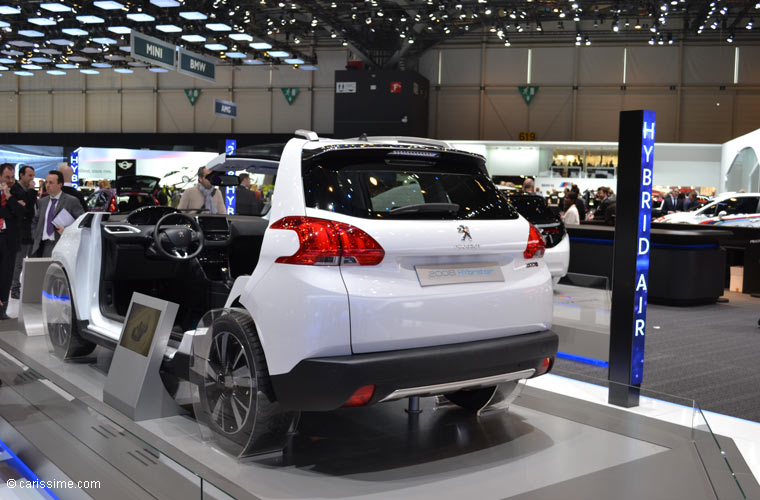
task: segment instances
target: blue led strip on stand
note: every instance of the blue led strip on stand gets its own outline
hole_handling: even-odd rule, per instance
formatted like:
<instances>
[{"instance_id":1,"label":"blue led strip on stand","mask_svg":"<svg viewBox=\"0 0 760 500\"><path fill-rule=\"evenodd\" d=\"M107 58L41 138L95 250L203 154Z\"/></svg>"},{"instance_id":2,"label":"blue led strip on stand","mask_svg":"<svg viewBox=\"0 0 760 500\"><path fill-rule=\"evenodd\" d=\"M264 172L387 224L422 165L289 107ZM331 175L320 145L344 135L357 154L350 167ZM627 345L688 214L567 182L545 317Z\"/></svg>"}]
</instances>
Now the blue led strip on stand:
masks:
<instances>
[{"instance_id":1,"label":"blue led strip on stand","mask_svg":"<svg viewBox=\"0 0 760 500\"><path fill-rule=\"evenodd\" d=\"M593 358L578 355L562 352L557 352L557 357L563 359L582 363L604 368L608 368L610 364L606 361L600 360Z\"/></svg>"},{"instance_id":2,"label":"blue led strip on stand","mask_svg":"<svg viewBox=\"0 0 760 500\"><path fill-rule=\"evenodd\" d=\"M636 271L634 303L634 326L630 373L630 385L639 386L643 380L645 341L646 315L648 292L648 277L650 262L651 223L652 189L653 169L655 138L655 111L643 110L640 192L639 198L638 243L638 251L636 261Z\"/></svg>"},{"instance_id":3,"label":"blue led strip on stand","mask_svg":"<svg viewBox=\"0 0 760 500\"><path fill-rule=\"evenodd\" d=\"M79 185L79 150L77 149L71 153L70 158L70 166L72 169L73 173L71 182L74 187L78 189Z\"/></svg>"},{"instance_id":4,"label":"blue led strip on stand","mask_svg":"<svg viewBox=\"0 0 760 500\"><path fill-rule=\"evenodd\" d=\"M0 478L5 484L4 489L8 489L12 492L17 489L18 498L40 498L48 500L60 500L35 473L8 448L6 444L0 441L0 464L6 465L10 468L18 473L18 477L11 478L1 475ZM24 487L20 485L20 481L27 481L34 484L34 486ZM7 487L9 478L15 480L15 488Z\"/></svg>"},{"instance_id":5,"label":"blue led strip on stand","mask_svg":"<svg viewBox=\"0 0 760 500\"><path fill-rule=\"evenodd\" d=\"M227 215L234 215L236 212L236 186L228 186L224 188L224 200ZM228 156L234 156L236 149L237 141L233 139L227 139L225 145L225 154ZM227 175L236 175L236 171L227 171Z\"/></svg>"}]
</instances>

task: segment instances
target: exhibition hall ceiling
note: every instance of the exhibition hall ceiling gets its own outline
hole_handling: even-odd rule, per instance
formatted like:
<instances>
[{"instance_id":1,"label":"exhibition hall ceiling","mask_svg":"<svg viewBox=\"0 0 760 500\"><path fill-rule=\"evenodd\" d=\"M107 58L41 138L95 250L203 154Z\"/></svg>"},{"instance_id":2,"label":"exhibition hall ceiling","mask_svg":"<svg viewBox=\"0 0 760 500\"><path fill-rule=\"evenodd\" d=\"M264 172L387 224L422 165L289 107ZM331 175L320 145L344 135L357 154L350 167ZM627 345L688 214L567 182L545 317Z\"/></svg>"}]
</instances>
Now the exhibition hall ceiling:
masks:
<instances>
[{"instance_id":1,"label":"exhibition hall ceiling","mask_svg":"<svg viewBox=\"0 0 760 500\"><path fill-rule=\"evenodd\" d=\"M548 44L588 45L609 42L666 45L685 40L724 44L760 41L755 15L760 22L760 1L663 0L645 1L528 0L514 1L484 0L302 0L290 1L264 0L14 0L0 0L0 24L2 40L1 72L67 71L130 71L131 67L148 65L130 58L130 32L134 30L228 64L276 64L295 65L302 69L315 69L318 64L315 48L348 46L355 58L375 67L391 67L441 42L485 43L509 46Z\"/></svg>"}]
</instances>

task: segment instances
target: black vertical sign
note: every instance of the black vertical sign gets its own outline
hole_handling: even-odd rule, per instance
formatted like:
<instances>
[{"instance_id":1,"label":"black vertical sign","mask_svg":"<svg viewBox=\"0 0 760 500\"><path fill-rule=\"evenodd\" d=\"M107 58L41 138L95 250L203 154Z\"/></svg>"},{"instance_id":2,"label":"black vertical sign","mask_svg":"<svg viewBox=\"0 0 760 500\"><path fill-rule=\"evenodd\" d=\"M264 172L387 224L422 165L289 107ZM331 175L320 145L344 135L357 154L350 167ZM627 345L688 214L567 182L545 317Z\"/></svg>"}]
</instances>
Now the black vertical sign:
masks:
<instances>
[{"instance_id":1,"label":"black vertical sign","mask_svg":"<svg viewBox=\"0 0 760 500\"><path fill-rule=\"evenodd\" d=\"M127 176L136 176L136 159L116 159L115 162L115 180Z\"/></svg>"},{"instance_id":2,"label":"black vertical sign","mask_svg":"<svg viewBox=\"0 0 760 500\"><path fill-rule=\"evenodd\" d=\"M649 269L653 166L655 134L655 112L646 110L620 112L616 220L613 263L612 302L610 327L609 378L609 403L625 407L637 406L639 401L639 389L643 379L646 314Z\"/></svg>"}]
</instances>

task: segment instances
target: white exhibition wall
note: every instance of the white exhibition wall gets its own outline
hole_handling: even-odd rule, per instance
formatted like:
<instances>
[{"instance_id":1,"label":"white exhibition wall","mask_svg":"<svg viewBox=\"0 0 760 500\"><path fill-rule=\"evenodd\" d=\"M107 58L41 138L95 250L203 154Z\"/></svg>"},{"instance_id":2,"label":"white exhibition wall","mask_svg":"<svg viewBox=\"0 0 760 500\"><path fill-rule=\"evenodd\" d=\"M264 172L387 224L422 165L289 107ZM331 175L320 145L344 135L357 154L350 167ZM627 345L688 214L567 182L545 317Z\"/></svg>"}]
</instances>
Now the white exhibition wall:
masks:
<instances>
[{"instance_id":1,"label":"white exhibition wall","mask_svg":"<svg viewBox=\"0 0 760 500\"><path fill-rule=\"evenodd\" d=\"M760 127L760 46L743 45L603 46L508 47L488 45L464 46L446 43L424 52L419 59L406 61L406 68L417 68L431 82L429 136L448 139L517 140L520 132L535 131L538 140L617 141L618 111L645 108L657 111L657 142L721 143ZM0 132L43 133L57 132L240 133L290 133L300 127L327 134L333 131L334 70L344 70L349 56L348 49L317 49L319 70L312 72L284 66L219 66L216 84L172 72L156 74L137 67L132 75L121 75L105 68L98 76L70 72L65 76L53 76L40 72L29 78L6 72L0 73ZM239 117L235 120L214 116L212 108L214 98L232 100L239 105ZM540 87L531 105L526 105L516 87L528 84ZM301 90L293 105L288 105L281 88L297 87ZM193 107L183 91L192 88L203 89L198 102Z\"/></svg>"},{"instance_id":2,"label":"white exhibition wall","mask_svg":"<svg viewBox=\"0 0 760 500\"><path fill-rule=\"evenodd\" d=\"M205 152L170 151L111 148L97 148L83 147L78 149L79 155L79 178L86 180L106 179L113 180L116 175L116 160L136 160L136 174L153 176L161 178L172 172L188 168L193 172L197 171L198 167L205 165L219 155L217 153Z\"/></svg>"}]
</instances>

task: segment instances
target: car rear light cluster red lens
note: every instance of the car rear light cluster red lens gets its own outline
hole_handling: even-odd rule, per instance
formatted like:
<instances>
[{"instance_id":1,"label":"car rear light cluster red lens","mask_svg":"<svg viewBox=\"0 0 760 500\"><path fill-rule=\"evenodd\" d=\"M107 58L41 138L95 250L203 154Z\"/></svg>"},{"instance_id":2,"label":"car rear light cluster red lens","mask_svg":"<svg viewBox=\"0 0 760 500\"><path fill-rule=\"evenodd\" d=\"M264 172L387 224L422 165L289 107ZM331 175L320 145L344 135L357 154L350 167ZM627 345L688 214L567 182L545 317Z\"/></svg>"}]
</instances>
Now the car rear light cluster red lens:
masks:
<instances>
[{"instance_id":1,"label":"car rear light cluster red lens","mask_svg":"<svg viewBox=\"0 0 760 500\"><path fill-rule=\"evenodd\" d=\"M273 223L270 227L274 229L294 230L298 235L300 247L296 253L290 256L283 256L276 259L277 263L304 265L334 265L343 264L376 265L383 260L385 253L380 244L364 231L352 225L318 218L294 216L281 219Z\"/></svg>"},{"instance_id":2,"label":"car rear light cluster red lens","mask_svg":"<svg viewBox=\"0 0 760 500\"><path fill-rule=\"evenodd\" d=\"M540 232L534 225L530 224L529 234L527 246L524 252L524 259L540 258L544 255L546 246L544 239Z\"/></svg>"},{"instance_id":3,"label":"car rear light cluster red lens","mask_svg":"<svg viewBox=\"0 0 760 500\"><path fill-rule=\"evenodd\" d=\"M542 228L541 231L544 235L555 234L559 233L559 228L557 227L545 227L547 228Z\"/></svg>"},{"instance_id":4,"label":"car rear light cluster red lens","mask_svg":"<svg viewBox=\"0 0 760 500\"><path fill-rule=\"evenodd\" d=\"M544 374L548 372L550 369L552 362L552 358L547 357L542 360L542 362L541 366L535 376L539 376Z\"/></svg>"},{"instance_id":5,"label":"car rear light cluster red lens","mask_svg":"<svg viewBox=\"0 0 760 500\"><path fill-rule=\"evenodd\" d=\"M368 385L358 388L354 393L341 407L352 407L363 406L367 404L371 399L374 393L375 385Z\"/></svg>"},{"instance_id":6,"label":"car rear light cluster red lens","mask_svg":"<svg viewBox=\"0 0 760 500\"><path fill-rule=\"evenodd\" d=\"M112 197L110 201L109 207L109 211L112 213L116 213L117 211L116 197Z\"/></svg>"}]
</instances>

